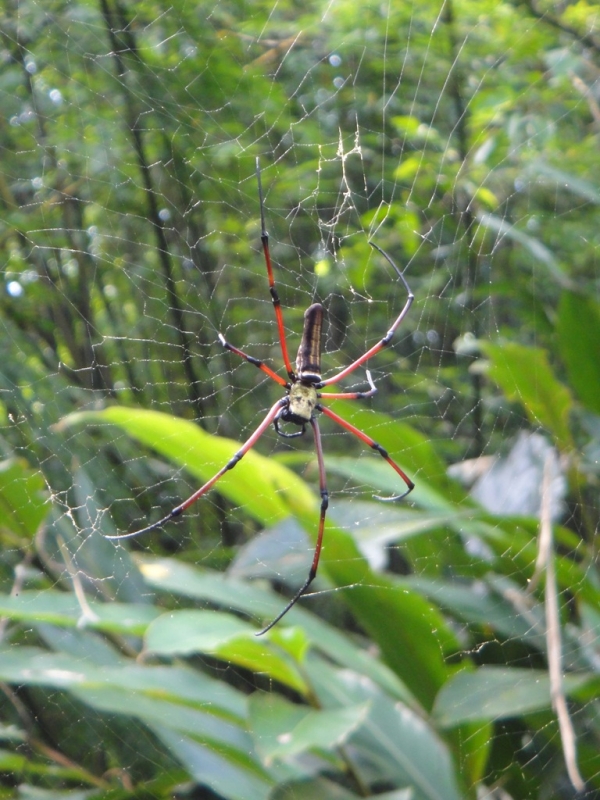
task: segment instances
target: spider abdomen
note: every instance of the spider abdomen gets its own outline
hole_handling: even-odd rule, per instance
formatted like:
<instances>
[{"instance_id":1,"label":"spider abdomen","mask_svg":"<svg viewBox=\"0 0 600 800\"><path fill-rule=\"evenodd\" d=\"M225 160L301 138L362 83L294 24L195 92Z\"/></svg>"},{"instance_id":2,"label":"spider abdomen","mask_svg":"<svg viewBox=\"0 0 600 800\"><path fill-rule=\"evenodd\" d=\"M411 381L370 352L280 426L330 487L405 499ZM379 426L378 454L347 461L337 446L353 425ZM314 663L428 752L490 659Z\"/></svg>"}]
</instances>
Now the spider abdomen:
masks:
<instances>
[{"instance_id":1,"label":"spider abdomen","mask_svg":"<svg viewBox=\"0 0 600 800\"><path fill-rule=\"evenodd\" d=\"M315 303L306 310L304 316L304 329L296 361L297 380L306 383L321 383L321 336L324 307L319 303Z\"/></svg>"}]
</instances>

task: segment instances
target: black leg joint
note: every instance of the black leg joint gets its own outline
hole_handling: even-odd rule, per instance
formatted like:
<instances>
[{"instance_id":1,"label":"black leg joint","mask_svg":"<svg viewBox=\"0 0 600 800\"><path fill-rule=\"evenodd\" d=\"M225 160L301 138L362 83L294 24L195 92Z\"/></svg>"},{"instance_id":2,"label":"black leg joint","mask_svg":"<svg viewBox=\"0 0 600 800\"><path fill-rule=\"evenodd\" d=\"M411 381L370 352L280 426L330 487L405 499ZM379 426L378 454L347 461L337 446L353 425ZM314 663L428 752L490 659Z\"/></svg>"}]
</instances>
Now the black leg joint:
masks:
<instances>
[{"instance_id":1,"label":"black leg joint","mask_svg":"<svg viewBox=\"0 0 600 800\"><path fill-rule=\"evenodd\" d=\"M323 512L327 510L329 503L329 494L327 490L325 489L326 490L321 490L321 511Z\"/></svg>"},{"instance_id":2,"label":"black leg joint","mask_svg":"<svg viewBox=\"0 0 600 800\"><path fill-rule=\"evenodd\" d=\"M394 330L389 330L386 335L385 335L381 341L381 346L385 347L389 344L392 339L394 334Z\"/></svg>"},{"instance_id":3,"label":"black leg joint","mask_svg":"<svg viewBox=\"0 0 600 800\"><path fill-rule=\"evenodd\" d=\"M385 458L389 458L388 453L381 445L376 442L373 442L370 447L380 453L380 455L384 457Z\"/></svg>"},{"instance_id":4,"label":"black leg joint","mask_svg":"<svg viewBox=\"0 0 600 800\"><path fill-rule=\"evenodd\" d=\"M280 306L281 304L280 299L278 295L277 289L273 286L271 287L270 288L270 292L274 306Z\"/></svg>"},{"instance_id":5,"label":"black leg joint","mask_svg":"<svg viewBox=\"0 0 600 800\"><path fill-rule=\"evenodd\" d=\"M178 506L171 511L170 516L171 518L175 518L181 515L183 511L184 510L182 506Z\"/></svg>"},{"instance_id":6,"label":"black leg joint","mask_svg":"<svg viewBox=\"0 0 600 800\"><path fill-rule=\"evenodd\" d=\"M227 464L225 470L229 470L233 469L243 456L243 455L244 454L239 451L234 454L234 455Z\"/></svg>"}]
</instances>

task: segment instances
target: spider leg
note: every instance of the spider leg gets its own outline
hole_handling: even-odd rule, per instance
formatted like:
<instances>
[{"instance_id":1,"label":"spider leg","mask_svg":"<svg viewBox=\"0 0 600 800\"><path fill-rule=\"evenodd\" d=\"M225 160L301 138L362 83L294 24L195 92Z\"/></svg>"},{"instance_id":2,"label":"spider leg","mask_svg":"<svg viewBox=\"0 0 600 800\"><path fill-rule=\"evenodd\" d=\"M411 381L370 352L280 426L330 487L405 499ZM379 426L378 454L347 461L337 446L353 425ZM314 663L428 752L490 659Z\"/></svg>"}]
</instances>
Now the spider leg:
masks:
<instances>
[{"instance_id":1,"label":"spider leg","mask_svg":"<svg viewBox=\"0 0 600 800\"><path fill-rule=\"evenodd\" d=\"M312 564L306 581L276 618L255 635L259 636L269 631L296 603L306 592L316 576L320 559L326 514L329 500L320 431L317 420L313 418L309 421L313 429L315 445L319 471L319 477L321 501L319 526Z\"/></svg>"},{"instance_id":2,"label":"spider leg","mask_svg":"<svg viewBox=\"0 0 600 800\"><path fill-rule=\"evenodd\" d=\"M369 370L365 370L368 382L370 387L369 391L363 392L335 393L319 393L318 397L326 399L342 399L353 400L369 398L375 395L378 391L373 381Z\"/></svg>"},{"instance_id":3,"label":"spider leg","mask_svg":"<svg viewBox=\"0 0 600 800\"><path fill-rule=\"evenodd\" d=\"M239 349L227 342L223 335L219 333L219 339L223 347L239 356L258 368L283 387L289 387L289 384L282 377L278 375L261 361L252 356L248 355Z\"/></svg>"},{"instance_id":4,"label":"spider leg","mask_svg":"<svg viewBox=\"0 0 600 800\"><path fill-rule=\"evenodd\" d=\"M373 439L363 432L326 407L318 405L317 409L333 420L342 427L354 435L365 444L377 451L400 476L408 488L405 492L400 495L389 497L373 496L377 499L389 502L400 500L408 495L414 489L414 484L403 471L389 456L386 450Z\"/></svg>"},{"instance_id":5,"label":"spider leg","mask_svg":"<svg viewBox=\"0 0 600 800\"><path fill-rule=\"evenodd\" d=\"M303 424L300 431L292 433L288 433L282 430L280 426L281 413L284 409L281 409L279 414L275 418L273 423L276 433L280 436L284 438L296 438L305 435L305 425Z\"/></svg>"},{"instance_id":6,"label":"spider leg","mask_svg":"<svg viewBox=\"0 0 600 800\"><path fill-rule=\"evenodd\" d=\"M200 488L163 518L139 530L124 534L108 535L104 538L115 540L130 538L161 528L168 522L177 517L209 491L220 478L228 471L234 468L240 460L256 443L273 421L282 407L287 403L287 396L277 401L255 431L225 465L208 481Z\"/></svg>"},{"instance_id":7,"label":"spider leg","mask_svg":"<svg viewBox=\"0 0 600 800\"><path fill-rule=\"evenodd\" d=\"M261 177L259 158L257 156L256 163L256 169L259 197L260 205L261 227L261 239L268 277L271 296L275 313L284 364L288 375L290 379L294 379L294 372L292 368L287 348L281 303L275 284L269 246L269 236L266 230L263 195Z\"/></svg>"},{"instance_id":8,"label":"spider leg","mask_svg":"<svg viewBox=\"0 0 600 800\"><path fill-rule=\"evenodd\" d=\"M388 262L394 269L400 278L406 289L408 294L406 302L402 310L384 337L364 354L351 364L332 377L325 380L319 384L319 388L339 381L355 370L377 353L389 344L393 337L395 332L407 314L414 300L414 296L403 274L388 254L373 242L369 242Z\"/></svg>"}]
</instances>

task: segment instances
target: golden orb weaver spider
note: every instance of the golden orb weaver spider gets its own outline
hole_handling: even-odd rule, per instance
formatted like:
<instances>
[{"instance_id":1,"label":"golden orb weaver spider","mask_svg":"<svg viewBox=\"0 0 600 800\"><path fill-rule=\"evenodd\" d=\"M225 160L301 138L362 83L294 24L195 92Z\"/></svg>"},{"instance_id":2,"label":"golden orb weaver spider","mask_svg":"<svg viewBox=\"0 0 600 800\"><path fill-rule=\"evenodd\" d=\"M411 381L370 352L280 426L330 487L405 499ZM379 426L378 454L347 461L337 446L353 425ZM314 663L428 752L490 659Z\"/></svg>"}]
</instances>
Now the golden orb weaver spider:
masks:
<instances>
[{"instance_id":1,"label":"golden orb weaver spider","mask_svg":"<svg viewBox=\"0 0 600 800\"><path fill-rule=\"evenodd\" d=\"M286 394L273 405L259 426L234 455L211 479L162 519L134 532L105 536L109 539L123 539L137 536L161 528L168 522L177 517L209 491L226 472L234 468L239 461L257 442L271 424L279 436L290 438L302 436L308 423L312 427L318 466L321 501L319 524L312 564L307 579L280 613L256 635L261 635L272 629L306 592L317 574L322 545L328 500L328 493L321 437L316 412L324 414L381 455L403 480L407 488L402 494L387 498L374 496L378 499L389 502L401 500L413 490L414 484L388 454L386 450L369 436L320 403L322 399L343 399L354 400L372 397L377 391L370 372L365 370L370 390L363 392L337 393L320 393L320 389L339 382L387 346L411 307L414 297L403 274L388 254L374 243L369 242L391 265L401 280L407 292L407 300L402 310L383 338L359 358L333 376L324 380L321 376L321 336L324 308L319 302L312 305L304 313L304 328L294 370L289 359L281 304L275 284L265 220L264 205L259 159L256 158L256 167L261 219L261 239L283 360L288 376L287 381L258 359L245 353L231 344L219 333L219 339L223 347L258 368L286 390ZM299 431L288 433L280 429L280 421L301 427Z\"/></svg>"}]
</instances>

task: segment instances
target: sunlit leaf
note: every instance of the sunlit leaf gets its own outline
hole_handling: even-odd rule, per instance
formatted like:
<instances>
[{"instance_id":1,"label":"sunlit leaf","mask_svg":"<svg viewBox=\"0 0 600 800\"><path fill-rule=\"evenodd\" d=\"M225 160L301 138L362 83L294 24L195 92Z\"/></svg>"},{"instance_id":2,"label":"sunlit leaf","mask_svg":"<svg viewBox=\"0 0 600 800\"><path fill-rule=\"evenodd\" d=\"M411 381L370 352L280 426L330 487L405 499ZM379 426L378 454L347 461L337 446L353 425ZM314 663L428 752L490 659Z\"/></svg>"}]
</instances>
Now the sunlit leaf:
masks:
<instances>
[{"instance_id":1,"label":"sunlit leaf","mask_svg":"<svg viewBox=\"0 0 600 800\"><path fill-rule=\"evenodd\" d=\"M114 406L99 412L83 412L71 415L61 422L63 427L86 424L105 425L116 425L140 442L187 470L202 483L207 481L221 469L240 448L241 444L231 440L209 434L191 422L158 412L139 409L132 409ZM272 459L267 459L251 449L237 465L234 473L226 474L214 487L235 503L243 507L246 512L264 524L271 524L289 513L281 492L293 492L303 497L309 505L315 501L304 483L292 472Z\"/></svg>"},{"instance_id":2,"label":"sunlit leaf","mask_svg":"<svg viewBox=\"0 0 600 800\"><path fill-rule=\"evenodd\" d=\"M161 616L148 629L145 640L147 651L160 655L186 655L194 653L206 653L266 675L302 693L307 691L306 684L293 661L271 644L268 639L256 637L256 629L232 615L214 611L191 611L174 612Z\"/></svg>"}]
</instances>

